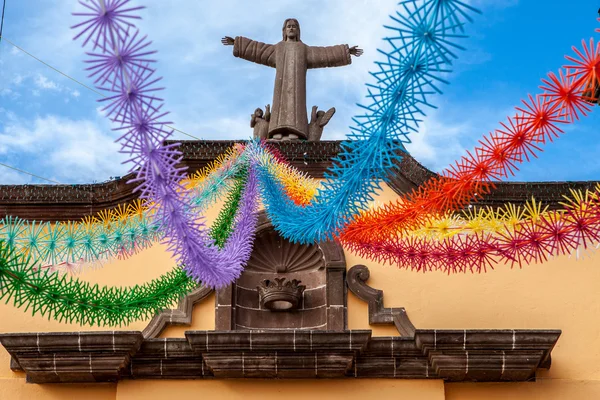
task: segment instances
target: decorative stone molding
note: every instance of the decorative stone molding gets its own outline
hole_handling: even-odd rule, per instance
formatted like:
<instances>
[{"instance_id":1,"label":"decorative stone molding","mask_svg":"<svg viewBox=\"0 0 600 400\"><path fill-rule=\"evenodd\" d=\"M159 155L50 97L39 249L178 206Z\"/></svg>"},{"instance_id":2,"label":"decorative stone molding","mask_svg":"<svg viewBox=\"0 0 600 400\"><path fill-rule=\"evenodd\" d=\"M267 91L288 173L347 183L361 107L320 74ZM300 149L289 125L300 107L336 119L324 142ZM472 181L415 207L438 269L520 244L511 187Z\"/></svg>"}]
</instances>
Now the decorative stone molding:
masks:
<instances>
[{"instance_id":1,"label":"decorative stone molding","mask_svg":"<svg viewBox=\"0 0 600 400\"><path fill-rule=\"evenodd\" d=\"M96 184L72 185L0 185L0 218L10 215L40 221L60 221L77 220L137 199L140 192L134 192L135 184L128 182L135 177L133 173L115 180ZM571 190L593 190L598 182L499 182L490 194L483 196L476 204L482 206L501 206L507 202L515 204L523 204L533 196L551 209L561 208L560 203L565 199L561 196ZM278 149L292 166L314 178L322 178L340 152L342 141L322 141L320 142L274 142L269 144ZM438 175L419 164L411 155L405 153L402 160L395 165L388 178L388 185L399 195L411 192L428 180ZM189 173L193 173L208 165L238 141L182 141L179 149L183 152L182 167L187 167Z\"/></svg>"},{"instance_id":2,"label":"decorative stone molding","mask_svg":"<svg viewBox=\"0 0 600 400\"><path fill-rule=\"evenodd\" d=\"M213 373L215 378L257 378L268 379L329 378L343 378L350 372L356 355L365 347L371 335L371 331L346 331L342 332L302 331L291 331L267 332L210 332L202 331L185 333L187 338L195 352L201 354L207 365Z\"/></svg>"},{"instance_id":3,"label":"decorative stone molding","mask_svg":"<svg viewBox=\"0 0 600 400\"><path fill-rule=\"evenodd\" d=\"M126 374L122 378L139 379L200 379L214 376L205 363L203 357L198 355L193 352L189 343L185 338L174 338L172 339L151 339L145 340L126 370Z\"/></svg>"},{"instance_id":4,"label":"decorative stone molding","mask_svg":"<svg viewBox=\"0 0 600 400\"><path fill-rule=\"evenodd\" d=\"M27 372L27 381L37 383L111 382L119 380L143 341L142 332L78 332L76 333L28 333L16 335L0 335L0 342L7 350L15 360L11 365Z\"/></svg>"},{"instance_id":5,"label":"decorative stone molding","mask_svg":"<svg viewBox=\"0 0 600 400\"><path fill-rule=\"evenodd\" d=\"M190 325L192 320L192 315L193 307L205 299L211 294L213 293L213 289L206 287L199 287L180 300L177 309L166 310L152 318L148 325L142 332L145 339L155 338L159 337L163 330L167 327L173 325Z\"/></svg>"},{"instance_id":6,"label":"decorative stone molding","mask_svg":"<svg viewBox=\"0 0 600 400\"><path fill-rule=\"evenodd\" d=\"M410 320L404 308L384 308L383 291L375 289L367 285L366 282L370 276L370 271L365 265L358 265L351 268L348 272L347 281L348 287L352 293L364 301L368 302L369 318L369 324L377 324L394 325L402 337L414 338L416 329Z\"/></svg>"},{"instance_id":7,"label":"decorative stone molding","mask_svg":"<svg viewBox=\"0 0 600 400\"><path fill-rule=\"evenodd\" d=\"M346 267L344 253L340 245L334 242L324 242L308 245L293 243L282 238L274 229L266 213L262 210L259 215L253 252L247 266L241 276L231 285L217 291L216 320L216 330L291 330L295 329L314 330L342 331L347 328L347 292L345 282ZM271 281L282 278L301 281L305 289L297 309L275 313L261 305L257 287L266 279Z\"/></svg>"},{"instance_id":8,"label":"decorative stone molding","mask_svg":"<svg viewBox=\"0 0 600 400\"><path fill-rule=\"evenodd\" d=\"M441 379L456 382L513 382L534 380L538 368L550 368L550 355L560 335L560 331L506 330L416 330L414 338L402 337L372 337L369 330L336 332L290 330L286 331L187 331L185 339L142 339L142 332L129 332L10 334L0 335L0 342L9 352L14 360L11 365L20 367L27 375L28 382L41 383L110 382L121 379L173 379L240 378L278 379L345 378Z\"/></svg>"},{"instance_id":9,"label":"decorative stone molding","mask_svg":"<svg viewBox=\"0 0 600 400\"><path fill-rule=\"evenodd\" d=\"M443 377L447 380L460 382L466 379L480 381L526 381L534 379L537 368L550 368L551 362L551 352L560 335L560 331L518 331L514 330L494 331L451 331L419 330L415 338L417 345L428 358L431 365L436 374Z\"/></svg>"}]
</instances>

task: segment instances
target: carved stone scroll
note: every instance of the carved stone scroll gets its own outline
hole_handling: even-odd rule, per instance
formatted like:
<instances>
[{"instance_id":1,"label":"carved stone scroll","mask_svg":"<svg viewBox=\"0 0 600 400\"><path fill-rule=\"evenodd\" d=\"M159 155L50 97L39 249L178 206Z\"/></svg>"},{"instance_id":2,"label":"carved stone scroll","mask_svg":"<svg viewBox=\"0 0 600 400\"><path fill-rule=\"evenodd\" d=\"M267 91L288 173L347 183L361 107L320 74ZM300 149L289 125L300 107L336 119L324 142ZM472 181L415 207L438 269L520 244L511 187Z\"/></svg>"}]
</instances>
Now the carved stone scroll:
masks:
<instances>
[{"instance_id":1,"label":"carved stone scroll","mask_svg":"<svg viewBox=\"0 0 600 400\"><path fill-rule=\"evenodd\" d=\"M364 301L368 302L369 316L369 324L382 324L395 325L401 336L414 338L416 329L410 320L404 308L384 308L383 291L375 289L367 285L366 282L370 276L369 269L363 265L358 265L353 267L348 271L347 278L348 287L352 293Z\"/></svg>"},{"instance_id":2,"label":"carved stone scroll","mask_svg":"<svg viewBox=\"0 0 600 400\"><path fill-rule=\"evenodd\" d=\"M145 339L157 338L165 328L171 325L190 325L192 320L192 313L194 305L199 303L210 295L213 291L213 289L206 287L199 287L180 300L177 309L166 310L155 316L148 325L142 332Z\"/></svg>"}]
</instances>

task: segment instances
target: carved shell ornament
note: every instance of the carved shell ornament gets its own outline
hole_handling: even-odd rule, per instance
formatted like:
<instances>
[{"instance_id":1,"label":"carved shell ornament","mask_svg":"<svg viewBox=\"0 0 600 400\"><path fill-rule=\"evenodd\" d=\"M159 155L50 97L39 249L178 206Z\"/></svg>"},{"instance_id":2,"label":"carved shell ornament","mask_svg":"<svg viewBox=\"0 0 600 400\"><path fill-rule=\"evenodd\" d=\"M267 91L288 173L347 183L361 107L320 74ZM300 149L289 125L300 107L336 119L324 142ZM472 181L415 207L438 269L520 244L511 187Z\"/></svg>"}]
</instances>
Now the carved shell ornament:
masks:
<instances>
[{"instance_id":1,"label":"carved shell ornament","mask_svg":"<svg viewBox=\"0 0 600 400\"><path fill-rule=\"evenodd\" d=\"M283 238L273 229L269 229L258 234L254 243L254 248L246 267L247 271L270 273L283 273L300 272L317 270L325 266L324 256L319 246L314 244L306 245L291 242Z\"/></svg>"}]
</instances>

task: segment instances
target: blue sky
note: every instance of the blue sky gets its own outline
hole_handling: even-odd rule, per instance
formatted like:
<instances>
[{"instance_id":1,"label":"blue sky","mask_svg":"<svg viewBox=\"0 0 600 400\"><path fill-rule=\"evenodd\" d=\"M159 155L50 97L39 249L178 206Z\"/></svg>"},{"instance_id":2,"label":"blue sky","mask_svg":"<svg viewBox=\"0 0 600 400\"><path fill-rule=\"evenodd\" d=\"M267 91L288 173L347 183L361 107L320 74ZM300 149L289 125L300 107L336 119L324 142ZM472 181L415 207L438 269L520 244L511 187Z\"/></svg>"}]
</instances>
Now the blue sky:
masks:
<instances>
[{"instance_id":1,"label":"blue sky","mask_svg":"<svg viewBox=\"0 0 600 400\"><path fill-rule=\"evenodd\" d=\"M134 0L135 4L148 5L138 26L149 36L158 52L158 71L164 78L166 106L177 128L204 139L246 139L252 135L248 117L255 108L271 102L274 70L233 58L230 48L221 47L219 40L223 35L242 35L271 43L280 40L281 21L290 16L300 19L304 43L319 45L346 43L363 47L366 53L349 67L308 72L308 106L336 107L338 112L325 130L325 139L343 139L365 91L364 86L385 32L382 26L396 9L395 0L305 0L151 1ZM462 53L443 95L432 100L440 109L432 110L408 149L419 161L438 172L473 147L481 136L497 127L528 93L537 93L541 78L565 64L564 55L571 54L571 46L597 35L596 11L600 6L600 0L540 0L470 0L483 11L467 29L470 38L462 43L468 50ZM127 172L108 121L101 114L97 96L2 42L0 46L0 162L64 183L99 182ZM68 28L76 22L70 13L81 8L75 0L7 0L4 36L64 72L88 84L83 64L84 52L79 43L72 41L73 32ZM512 180L540 181L551 180L600 180L600 145L597 141L600 112L598 108L586 119L568 127L565 135L547 147L539 159L524 165ZM0 184L40 183L37 179L0 167ZM174 138L187 139L178 133Z\"/></svg>"}]
</instances>

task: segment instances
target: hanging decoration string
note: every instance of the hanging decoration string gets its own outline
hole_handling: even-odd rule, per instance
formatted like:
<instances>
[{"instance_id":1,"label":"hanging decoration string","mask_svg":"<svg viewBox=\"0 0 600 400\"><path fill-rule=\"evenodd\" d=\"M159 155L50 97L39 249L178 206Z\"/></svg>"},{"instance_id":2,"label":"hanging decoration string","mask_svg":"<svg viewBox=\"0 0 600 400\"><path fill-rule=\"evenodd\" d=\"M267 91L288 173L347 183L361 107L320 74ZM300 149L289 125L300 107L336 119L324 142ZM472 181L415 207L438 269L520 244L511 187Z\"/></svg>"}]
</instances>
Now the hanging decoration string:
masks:
<instances>
[{"instance_id":1,"label":"hanging decoration string","mask_svg":"<svg viewBox=\"0 0 600 400\"><path fill-rule=\"evenodd\" d=\"M282 236L295 242L310 243L333 239L355 216L366 210L373 196L401 156L408 134L417 131L421 116L425 114L425 107L432 107L430 94L441 93L440 85L448 82L444 78L451 70L452 62L457 56L454 51L463 49L456 41L467 37L462 34L465 24L471 21L470 14L478 11L465 3L455 0L426 0L418 2L409 0L400 2L400 10L392 18L392 23L386 27L396 34L386 40L390 45L390 50L383 52L385 60L376 64L379 70L371 74L377 80L368 86L368 104L360 107L366 112L354 119L356 126L343 144L341 154L333 160L333 166L312 202L305 206L296 206L275 183L262 186L262 193L266 211ZM261 167L259 172L262 180L268 172Z\"/></svg>"},{"instance_id":2,"label":"hanging decoration string","mask_svg":"<svg viewBox=\"0 0 600 400\"><path fill-rule=\"evenodd\" d=\"M31 309L33 315L39 314L63 322L85 325L112 326L122 326L138 320L146 320L173 304L198 286L197 282L188 276L184 270L178 267L172 271L144 285L126 288L100 287L45 269L37 268L25 255L16 253L13 247L4 241L0 241L0 298L26 310ZM246 206L244 210L240 203L252 204L251 196L256 196L256 191L251 182L243 183L250 175L240 174L234 190L243 187L241 196L233 196L232 202L227 204L211 230L215 242L224 243L224 249L230 241L235 239L234 232L245 219L251 218L255 210ZM237 207L234 218L230 217L231 210Z\"/></svg>"},{"instance_id":3,"label":"hanging decoration string","mask_svg":"<svg viewBox=\"0 0 600 400\"><path fill-rule=\"evenodd\" d=\"M176 144L162 145L173 134L166 129L167 122L161 98L156 95L163 89L157 86L159 81L152 66L156 62L150 57L157 52L149 49L151 42L140 36L132 21L141 18L135 13L144 7L129 7L129 0L94 0L87 2L80 1L86 12L73 14L85 19L72 28L80 30L74 39L83 39L83 46L90 44L94 52L89 53L88 70L96 85L109 96L100 100L107 105L103 108L122 134L119 140L122 146L121 151L131 157L128 161L132 166L130 171L137 175L131 182L137 183L141 198L152 204L152 211L165 234L165 242L176 259L191 276L209 286L222 287L237 278L249 256L252 242L252 218L245 220L242 231L248 231L248 235L236 236L234 241L229 241L221 252L210 239L202 218L198 218L187 205L188 191L181 183L184 177L182 168L178 167L181 156ZM255 172L249 171L249 186L256 185Z\"/></svg>"},{"instance_id":4,"label":"hanging decoration string","mask_svg":"<svg viewBox=\"0 0 600 400\"><path fill-rule=\"evenodd\" d=\"M501 125L502 127L480 141L480 145L459 160L441 175L428 181L415 192L379 209L364 213L347 227L340 236L343 243L353 250L365 253L361 249L364 243L371 248L371 244L383 244L409 229L413 229L421 225L433 216L460 209L491 191L494 182L514 174L520 164L537 157L543 146L563 133L562 126L576 122L581 117L587 116L591 108L589 102L598 101L594 96L600 84L600 42L597 46L591 38L589 45L584 41L582 50L574 49L575 55L566 57L572 64L565 66L557 75L550 73L547 79L542 80L542 93L523 101L523 106L516 108L517 114Z\"/></svg>"}]
</instances>

